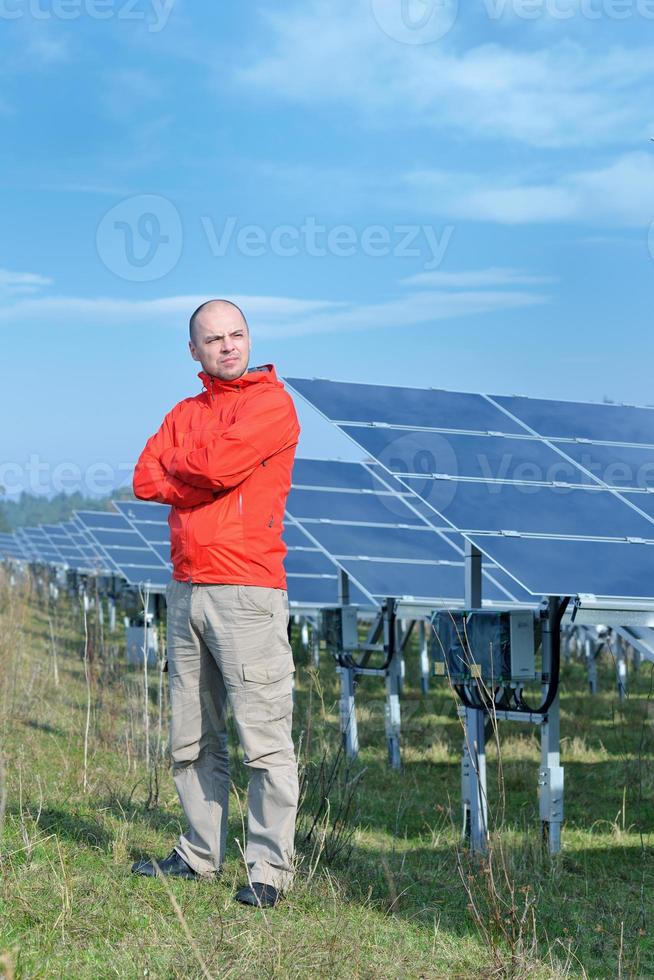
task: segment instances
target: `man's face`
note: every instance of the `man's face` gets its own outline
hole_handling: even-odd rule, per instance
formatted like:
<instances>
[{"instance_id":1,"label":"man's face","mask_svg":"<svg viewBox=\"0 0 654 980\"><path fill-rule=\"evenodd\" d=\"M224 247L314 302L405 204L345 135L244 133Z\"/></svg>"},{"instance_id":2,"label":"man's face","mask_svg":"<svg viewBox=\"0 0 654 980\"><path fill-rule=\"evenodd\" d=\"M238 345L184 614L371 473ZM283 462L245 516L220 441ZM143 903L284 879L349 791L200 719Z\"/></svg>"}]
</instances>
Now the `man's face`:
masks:
<instances>
[{"instance_id":1,"label":"man's face","mask_svg":"<svg viewBox=\"0 0 654 980\"><path fill-rule=\"evenodd\" d=\"M205 372L221 380L230 381L241 377L247 369L250 355L250 340L248 328L236 310L218 311L209 309L199 314L194 324L193 339L189 341L189 348L193 359L200 362Z\"/></svg>"}]
</instances>

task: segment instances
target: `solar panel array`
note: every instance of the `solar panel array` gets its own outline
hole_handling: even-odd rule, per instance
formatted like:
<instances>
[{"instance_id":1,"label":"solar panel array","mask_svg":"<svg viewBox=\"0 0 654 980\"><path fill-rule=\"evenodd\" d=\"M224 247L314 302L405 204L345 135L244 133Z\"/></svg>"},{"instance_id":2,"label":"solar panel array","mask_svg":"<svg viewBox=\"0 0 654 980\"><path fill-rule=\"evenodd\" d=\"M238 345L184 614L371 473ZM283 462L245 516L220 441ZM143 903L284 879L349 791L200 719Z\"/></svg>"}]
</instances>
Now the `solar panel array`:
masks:
<instances>
[{"instance_id":1,"label":"solar panel array","mask_svg":"<svg viewBox=\"0 0 654 980\"><path fill-rule=\"evenodd\" d=\"M333 569L335 564L344 571L370 604L380 605L387 596L429 604L458 603L463 601L465 589L463 549L464 542L460 535L438 532L424 516L426 509L422 502L376 464L297 459L293 471L293 484L287 503L287 517L322 553ZM507 604L530 599L500 569L491 565L485 570L487 599ZM290 573L297 567L298 557L289 555L286 567ZM351 594L351 601L361 601Z\"/></svg>"},{"instance_id":2,"label":"solar panel array","mask_svg":"<svg viewBox=\"0 0 654 980\"><path fill-rule=\"evenodd\" d=\"M387 596L437 604L461 602L464 594L464 543L470 539L485 555L483 596L488 602L522 603L547 594L572 595L584 592L605 598L652 600L654 590L654 409L325 381L290 379L288 384L359 445L372 458L365 463L296 459L286 516L287 574L291 601L318 606L339 602L339 572L349 576L352 602L377 606ZM17 530L0 536L0 555L122 577L131 585L148 584L162 590L171 573L167 506L132 500L117 503L115 512L81 511L70 522Z\"/></svg>"},{"instance_id":3,"label":"solar panel array","mask_svg":"<svg viewBox=\"0 0 654 980\"><path fill-rule=\"evenodd\" d=\"M289 385L372 456L390 474L427 505L430 525L445 533L455 531L466 537L532 595L589 593L603 597L651 600L654 596L654 499L644 478L654 476L654 409L508 398L436 390L288 379ZM616 486L616 462L632 468L626 485ZM597 462L603 460L610 472L597 472ZM587 466L582 449L591 453Z\"/></svg>"}]
</instances>

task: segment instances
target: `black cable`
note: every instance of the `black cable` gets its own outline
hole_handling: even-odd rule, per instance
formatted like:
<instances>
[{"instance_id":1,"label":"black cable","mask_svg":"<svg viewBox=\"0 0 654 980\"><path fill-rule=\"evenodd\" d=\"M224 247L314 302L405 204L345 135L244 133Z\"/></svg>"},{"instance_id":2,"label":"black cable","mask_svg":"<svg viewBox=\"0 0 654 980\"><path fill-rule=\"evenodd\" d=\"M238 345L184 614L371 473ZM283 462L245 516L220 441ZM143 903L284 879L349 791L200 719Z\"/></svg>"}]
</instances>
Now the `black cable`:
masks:
<instances>
[{"instance_id":1,"label":"black cable","mask_svg":"<svg viewBox=\"0 0 654 980\"><path fill-rule=\"evenodd\" d=\"M550 680L546 697L538 708L531 708L521 695L520 702L523 707L519 710L527 713L546 714L553 703L558 692L560 673L560 626L570 599L567 597L561 602L551 635L552 641L552 661L550 667Z\"/></svg>"}]
</instances>

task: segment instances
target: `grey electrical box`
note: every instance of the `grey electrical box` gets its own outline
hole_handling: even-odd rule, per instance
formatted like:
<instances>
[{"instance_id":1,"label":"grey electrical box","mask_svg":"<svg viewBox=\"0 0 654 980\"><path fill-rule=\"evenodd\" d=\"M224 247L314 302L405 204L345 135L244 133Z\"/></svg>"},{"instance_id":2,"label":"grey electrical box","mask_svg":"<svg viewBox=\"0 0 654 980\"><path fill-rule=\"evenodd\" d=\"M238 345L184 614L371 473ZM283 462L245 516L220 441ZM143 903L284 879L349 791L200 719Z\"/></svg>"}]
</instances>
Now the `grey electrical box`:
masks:
<instances>
[{"instance_id":1,"label":"grey electrical box","mask_svg":"<svg viewBox=\"0 0 654 980\"><path fill-rule=\"evenodd\" d=\"M341 652L357 650L359 645L358 630L357 607L352 604L336 608L323 610L322 617L323 634L327 648L333 655Z\"/></svg>"},{"instance_id":2,"label":"grey electrical box","mask_svg":"<svg viewBox=\"0 0 654 980\"><path fill-rule=\"evenodd\" d=\"M478 679L490 684L518 681L526 682L535 678L535 654L539 639L540 621L531 611L441 611L434 612L432 619L434 630L432 641L432 657L435 674L448 677L453 683L463 683Z\"/></svg>"},{"instance_id":3,"label":"grey electrical box","mask_svg":"<svg viewBox=\"0 0 654 980\"><path fill-rule=\"evenodd\" d=\"M510 612L510 646L511 680L534 680L536 671L535 658L536 649L535 620L533 613L529 611L517 611Z\"/></svg>"}]
</instances>

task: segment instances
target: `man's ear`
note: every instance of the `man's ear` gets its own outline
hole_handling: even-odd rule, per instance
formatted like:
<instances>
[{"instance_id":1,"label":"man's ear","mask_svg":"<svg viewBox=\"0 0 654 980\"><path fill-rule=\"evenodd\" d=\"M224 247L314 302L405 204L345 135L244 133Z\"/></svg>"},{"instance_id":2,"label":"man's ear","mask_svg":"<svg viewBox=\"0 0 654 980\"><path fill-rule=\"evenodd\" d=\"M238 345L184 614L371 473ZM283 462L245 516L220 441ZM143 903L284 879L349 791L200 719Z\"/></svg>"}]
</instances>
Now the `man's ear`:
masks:
<instances>
[{"instance_id":1,"label":"man's ear","mask_svg":"<svg viewBox=\"0 0 654 980\"><path fill-rule=\"evenodd\" d=\"M200 359L198 355L197 350L193 341L189 340L188 344L192 359L199 362Z\"/></svg>"}]
</instances>

